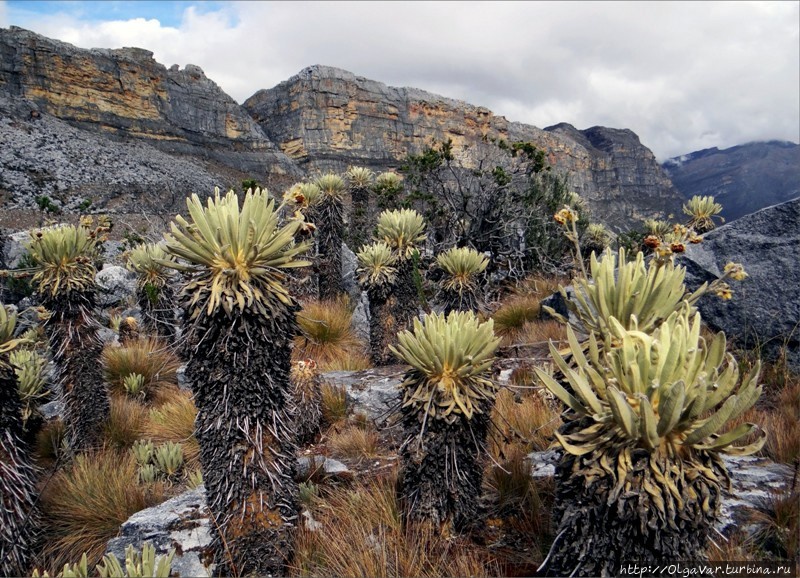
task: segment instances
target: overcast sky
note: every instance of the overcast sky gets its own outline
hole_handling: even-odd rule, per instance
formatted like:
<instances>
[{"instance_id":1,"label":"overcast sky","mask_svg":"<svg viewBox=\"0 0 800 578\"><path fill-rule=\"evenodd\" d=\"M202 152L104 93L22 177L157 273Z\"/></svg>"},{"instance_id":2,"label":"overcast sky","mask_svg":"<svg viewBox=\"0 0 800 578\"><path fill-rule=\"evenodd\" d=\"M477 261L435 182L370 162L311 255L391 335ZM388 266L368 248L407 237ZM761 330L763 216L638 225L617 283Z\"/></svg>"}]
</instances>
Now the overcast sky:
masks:
<instances>
[{"instance_id":1,"label":"overcast sky","mask_svg":"<svg viewBox=\"0 0 800 578\"><path fill-rule=\"evenodd\" d=\"M265 2L67 1L45 2L0 0L0 27L15 25L86 48L136 46L153 51L155 59L165 65L194 63L240 103L261 88L270 88L312 64L335 66L392 86L412 86L485 107L509 119L542 127L565 121L581 129L597 125L632 129L660 160L705 148L725 148L750 141L776 139L800 142L800 1L754 2L401 2Z\"/></svg>"}]
</instances>

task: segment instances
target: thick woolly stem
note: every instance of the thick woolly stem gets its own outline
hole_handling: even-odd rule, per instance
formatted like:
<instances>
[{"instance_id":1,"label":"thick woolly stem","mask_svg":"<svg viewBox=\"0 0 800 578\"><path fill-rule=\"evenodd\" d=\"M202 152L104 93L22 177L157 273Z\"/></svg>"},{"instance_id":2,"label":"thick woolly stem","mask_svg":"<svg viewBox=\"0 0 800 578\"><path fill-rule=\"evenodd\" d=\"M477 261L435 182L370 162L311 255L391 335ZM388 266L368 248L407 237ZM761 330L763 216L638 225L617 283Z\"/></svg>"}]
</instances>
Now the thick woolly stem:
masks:
<instances>
[{"instance_id":1,"label":"thick woolly stem","mask_svg":"<svg viewBox=\"0 0 800 578\"><path fill-rule=\"evenodd\" d=\"M22 440L22 427L21 404L19 399L15 377L11 369L0 367L0 576L23 576L29 573L28 564L37 528L38 518L34 505L36 500L35 471Z\"/></svg>"},{"instance_id":2,"label":"thick woolly stem","mask_svg":"<svg viewBox=\"0 0 800 578\"><path fill-rule=\"evenodd\" d=\"M474 415L471 420L460 414L451 416L452 419L424 419L423 413L411 407L403 407L401 413L404 441L400 451L401 469L397 487L398 498L404 522L418 522L429 523L445 531L452 529L460 531L475 523L479 515L478 503L481 493L483 460L486 455L485 441L489 422L488 411Z\"/></svg>"},{"instance_id":3,"label":"thick woolly stem","mask_svg":"<svg viewBox=\"0 0 800 578\"><path fill-rule=\"evenodd\" d=\"M296 307L287 307L279 316L268 321L244 313L229 319L223 312L211 318L201 317L191 328L187 335L192 351L186 374L193 386L197 408L196 433L200 446L200 456L209 507L212 514L213 549L219 575L284 575L293 553L293 536L297 518L297 488L294 477L297 468L289 399L289 378L291 345Z\"/></svg>"},{"instance_id":4,"label":"thick woolly stem","mask_svg":"<svg viewBox=\"0 0 800 578\"><path fill-rule=\"evenodd\" d=\"M343 224L343 209L341 200L334 198L325 198L317 209L319 213L319 218L317 222L318 265L319 275L319 300L335 299L343 292L342 283L341 263Z\"/></svg>"},{"instance_id":5,"label":"thick woolly stem","mask_svg":"<svg viewBox=\"0 0 800 578\"><path fill-rule=\"evenodd\" d=\"M169 285L158 287L151 285L142 288L137 291L137 299L142 312L144 328L148 332L166 339L169 344L175 343L176 333L174 309L175 301L175 292Z\"/></svg>"},{"instance_id":6,"label":"thick woolly stem","mask_svg":"<svg viewBox=\"0 0 800 578\"><path fill-rule=\"evenodd\" d=\"M99 326L93 316L94 306L94 295L91 291L82 293L73 292L68 296L44 300L44 304L51 314L44 326L49 339L65 405L65 421L68 442L72 451L85 451L98 446L102 443L103 427L108 418L110 410L109 394L102 374L101 357L103 347L98 335Z\"/></svg>"}]
</instances>

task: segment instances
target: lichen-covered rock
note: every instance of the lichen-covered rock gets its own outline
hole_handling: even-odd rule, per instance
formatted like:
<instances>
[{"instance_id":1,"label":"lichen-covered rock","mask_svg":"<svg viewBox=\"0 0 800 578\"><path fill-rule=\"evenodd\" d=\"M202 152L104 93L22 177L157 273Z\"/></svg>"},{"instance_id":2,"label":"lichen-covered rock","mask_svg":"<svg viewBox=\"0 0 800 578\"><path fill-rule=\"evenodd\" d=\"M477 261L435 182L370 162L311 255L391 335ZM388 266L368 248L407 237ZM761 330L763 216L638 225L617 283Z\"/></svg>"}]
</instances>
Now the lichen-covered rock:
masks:
<instances>
[{"instance_id":1,"label":"lichen-covered rock","mask_svg":"<svg viewBox=\"0 0 800 578\"><path fill-rule=\"evenodd\" d=\"M356 413L361 412L378 423L383 423L389 416L392 410L399 402L399 386L403 379L403 375L407 368L406 366L385 366L361 371L343 371L327 372L323 374L323 379L331 385L345 387L347 396L347 400L351 410Z\"/></svg>"},{"instance_id":2,"label":"lichen-covered rock","mask_svg":"<svg viewBox=\"0 0 800 578\"><path fill-rule=\"evenodd\" d=\"M686 283L691 291L704 282L713 280L721 275L726 263L732 261L742 264L749 276L741 282L732 281L733 297L729 300L723 300L711 295L703 297L697 304L703 319L713 330L722 331L740 346L760 348L762 356L774 359L785 344L788 365L796 370L800 370L800 261L800 198L766 208L713 230L705 235L702 243L690 246L677 262L687 268Z\"/></svg>"},{"instance_id":3,"label":"lichen-covered rock","mask_svg":"<svg viewBox=\"0 0 800 578\"><path fill-rule=\"evenodd\" d=\"M176 551L172 564L172 574L184 577L198 577L211 576L214 568L205 565L206 552L211 542L209 527L210 522L205 497L205 489L202 485L197 488L179 495L157 506L143 510L135 514L122 524L119 536L110 540L107 546L107 553L115 555L124 566L126 547L131 544L139 550L145 542L149 542L154 546L156 555L166 555L172 548Z\"/></svg>"},{"instance_id":4,"label":"lichen-covered rock","mask_svg":"<svg viewBox=\"0 0 800 578\"><path fill-rule=\"evenodd\" d=\"M111 266L104 266L102 270L97 272L96 277L96 283L98 288L97 295L97 303L102 307L109 307L118 306L126 303L133 298L136 290L136 278L135 274L120 266L113 265Z\"/></svg>"}]
</instances>

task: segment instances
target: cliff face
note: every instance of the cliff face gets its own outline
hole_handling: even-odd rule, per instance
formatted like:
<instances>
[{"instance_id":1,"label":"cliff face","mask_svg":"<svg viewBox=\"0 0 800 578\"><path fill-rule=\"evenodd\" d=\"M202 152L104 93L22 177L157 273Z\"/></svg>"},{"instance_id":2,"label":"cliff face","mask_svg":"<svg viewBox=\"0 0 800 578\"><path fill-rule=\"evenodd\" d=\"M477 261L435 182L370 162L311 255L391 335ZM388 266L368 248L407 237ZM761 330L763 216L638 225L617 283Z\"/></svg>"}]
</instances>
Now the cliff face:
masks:
<instances>
[{"instance_id":1,"label":"cliff face","mask_svg":"<svg viewBox=\"0 0 800 578\"><path fill-rule=\"evenodd\" d=\"M695 195L712 195L723 207L722 216L728 221L789 200L800 197L800 145L789 142L772 141L751 143L722 150L711 148L670 159L663 164L664 168L683 197L688 199Z\"/></svg>"},{"instance_id":2,"label":"cliff face","mask_svg":"<svg viewBox=\"0 0 800 578\"><path fill-rule=\"evenodd\" d=\"M528 125L510 122L486 109L416 89L390 87L336 68L313 66L273 88L257 92L243 105L280 149L308 171L345 169L349 165L363 165L378 170L397 167L404 155L419 152L434 141L453 140L455 150L477 143L484 137L530 141L547 152L549 162L555 169L569 174L571 186L588 201L595 216L615 226L626 227L637 219L674 213L679 206L679 197L653 155L631 131L608 129L601 127L580 131L569 125L560 125L544 130Z\"/></svg>"},{"instance_id":3,"label":"cliff face","mask_svg":"<svg viewBox=\"0 0 800 578\"><path fill-rule=\"evenodd\" d=\"M52 115L77 127L120 139L140 139L165 152L203 157L235 170L264 179L268 175L300 175L296 166L273 145L247 113L196 66L188 65L181 71L176 65L169 69L154 60L151 52L137 48L84 50L16 27L0 30L0 96L28 101L42 114Z\"/></svg>"}]
</instances>

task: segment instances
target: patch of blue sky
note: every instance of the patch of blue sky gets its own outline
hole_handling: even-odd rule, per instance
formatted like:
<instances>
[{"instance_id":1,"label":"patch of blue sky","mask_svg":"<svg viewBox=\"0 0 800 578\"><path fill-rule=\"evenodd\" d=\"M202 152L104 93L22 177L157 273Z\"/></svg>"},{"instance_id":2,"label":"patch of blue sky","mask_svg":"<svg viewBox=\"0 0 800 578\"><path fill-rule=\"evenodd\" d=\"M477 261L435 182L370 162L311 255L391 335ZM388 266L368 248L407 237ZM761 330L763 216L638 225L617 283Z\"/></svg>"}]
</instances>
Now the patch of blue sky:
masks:
<instances>
[{"instance_id":1,"label":"patch of blue sky","mask_svg":"<svg viewBox=\"0 0 800 578\"><path fill-rule=\"evenodd\" d=\"M80 20L95 22L141 18L148 20L155 19L163 26L178 27L187 8L194 7L196 13L205 13L222 9L229 2L217 1L193 1L139 0L133 1L111 0L6 0L8 22L23 27L38 16L62 14Z\"/></svg>"}]
</instances>

